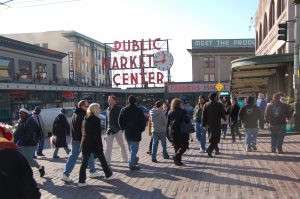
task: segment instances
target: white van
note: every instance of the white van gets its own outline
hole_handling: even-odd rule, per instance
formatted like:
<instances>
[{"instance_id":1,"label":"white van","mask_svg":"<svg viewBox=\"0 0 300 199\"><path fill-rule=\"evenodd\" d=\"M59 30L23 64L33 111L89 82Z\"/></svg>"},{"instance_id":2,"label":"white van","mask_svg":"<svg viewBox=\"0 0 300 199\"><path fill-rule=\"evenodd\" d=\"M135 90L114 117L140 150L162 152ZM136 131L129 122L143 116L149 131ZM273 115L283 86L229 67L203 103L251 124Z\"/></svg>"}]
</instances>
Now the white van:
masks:
<instances>
[{"instance_id":1,"label":"white van","mask_svg":"<svg viewBox=\"0 0 300 199\"><path fill-rule=\"evenodd\" d=\"M56 117L60 112L62 108L51 108L47 109L41 109L41 111L40 115L41 115L43 120L45 124L45 129L46 127L47 132L52 132L53 124L54 120ZM71 126L71 124L72 116L75 110L75 107L63 107L67 112L67 119L70 126Z\"/></svg>"}]
</instances>

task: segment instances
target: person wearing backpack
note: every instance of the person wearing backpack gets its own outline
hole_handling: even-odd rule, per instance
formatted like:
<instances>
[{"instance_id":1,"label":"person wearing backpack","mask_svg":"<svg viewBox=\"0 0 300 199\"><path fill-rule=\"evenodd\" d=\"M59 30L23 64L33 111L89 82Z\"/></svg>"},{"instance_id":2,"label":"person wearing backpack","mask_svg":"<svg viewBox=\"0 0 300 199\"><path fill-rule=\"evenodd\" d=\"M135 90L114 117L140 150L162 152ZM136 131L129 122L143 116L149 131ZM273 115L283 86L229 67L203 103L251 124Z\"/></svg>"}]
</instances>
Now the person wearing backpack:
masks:
<instances>
[{"instance_id":1,"label":"person wearing backpack","mask_svg":"<svg viewBox=\"0 0 300 199\"><path fill-rule=\"evenodd\" d=\"M201 125L202 115L203 107L206 102L205 96L201 95L200 94L198 103L195 107L193 111L193 119L195 123L196 131L196 138L198 139L200 146L200 153L205 153L206 147L206 131L204 127L203 129L202 123Z\"/></svg>"},{"instance_id":2,"label":"person wearing backpack","mask_svg":"<svg viewBox=\"0 0 300 199\"><path fill-rule=\"evenodd\" d=\"M258 132L258 123L260 116L260 112L259 108L255 105L255 100L253 96L248 96L246 100L246 105L241 108L239 113L239 117L241 121L242 122L246 132L245 136L245 140L246 144L245 149L247 152L256 151L257 149L256 143Z\"/></svg>"},{"instance_id":3,"label":"person wearing backpack","mask_svg":"<svg viewBox=\"0 0 300 199\"><path fill-rule=\"evenodd\" d=\"M270 124L271 138L271 152L275 153L277 149L277 151L278 155L279 154L283 153L282 147L284 139L286 132L286 121L291 118L292 114L289 105L288 105L284 103L280 102L281 93L276 93L273 95L273 99L271 103L267 105L267 107L265 111L265 118L266 122Z\"/></svg>"}]
</instances>

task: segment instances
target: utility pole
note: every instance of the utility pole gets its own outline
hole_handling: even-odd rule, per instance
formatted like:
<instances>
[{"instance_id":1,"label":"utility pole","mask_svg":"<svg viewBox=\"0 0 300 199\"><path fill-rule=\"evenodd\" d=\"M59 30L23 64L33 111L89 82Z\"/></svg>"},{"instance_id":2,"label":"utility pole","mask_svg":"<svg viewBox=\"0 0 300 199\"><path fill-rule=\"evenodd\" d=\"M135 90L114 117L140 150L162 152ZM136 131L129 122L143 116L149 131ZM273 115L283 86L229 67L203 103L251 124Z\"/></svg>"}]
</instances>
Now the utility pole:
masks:
<instances>
[{"instance_id":1,"label":"utility pole","mask_svg":"<svg viewBox=\"0 0 300 199\"><path fill-rule=\"evenodd\" d=\"M295 39L294 52L294 76L293 80L294 96L294 111L295 129L293 129L297 131L300 130L300 95L299 68L299 55L300 35L300 0L294 0L295 8L295 24L294 35Z\"/></svg>"}]
</instances>

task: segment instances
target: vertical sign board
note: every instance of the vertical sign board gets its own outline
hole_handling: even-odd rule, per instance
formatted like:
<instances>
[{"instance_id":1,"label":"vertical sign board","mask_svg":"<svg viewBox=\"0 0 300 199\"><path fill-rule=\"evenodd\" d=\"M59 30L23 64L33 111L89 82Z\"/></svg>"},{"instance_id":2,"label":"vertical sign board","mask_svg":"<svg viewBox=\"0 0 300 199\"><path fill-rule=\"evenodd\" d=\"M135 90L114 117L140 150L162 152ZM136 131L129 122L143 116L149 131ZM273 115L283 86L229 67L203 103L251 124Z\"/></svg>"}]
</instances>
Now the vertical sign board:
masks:
<instances>
[{"instance_id":1,"label":"vertical sign board","mask_svg":"<svg viewBox=\"0 0 300 199\"><path fill-rule=\"evenodd\" d=\"M73 52L68 52L68 56L69 70L69 82L73 82L74 80L74 76L73 61Z\"/></svg>"}]
</instances>

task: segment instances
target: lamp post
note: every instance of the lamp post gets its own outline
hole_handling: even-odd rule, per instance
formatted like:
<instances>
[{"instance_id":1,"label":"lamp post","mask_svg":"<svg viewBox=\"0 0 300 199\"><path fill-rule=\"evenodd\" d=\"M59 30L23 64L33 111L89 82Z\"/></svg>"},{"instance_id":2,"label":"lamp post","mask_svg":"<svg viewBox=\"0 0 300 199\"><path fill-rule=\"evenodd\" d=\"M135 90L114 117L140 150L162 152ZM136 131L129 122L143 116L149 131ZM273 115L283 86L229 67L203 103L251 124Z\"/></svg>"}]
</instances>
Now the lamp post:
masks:
<instances>
[{"instance_id":1,"label":"lamp post","mask_svg":"<svg viewBox=\"0 0 300 199\"><path fill-rule=\"evenodd\" d=\"M295 37L294 54L294 73L293 77L294 99L294 110L295 130L300 130L300 84L299 79L300 77L298 76L299 72L299 55L300 35L300 0L294 0L295 8L295 26L294 33Z\"/></svg>"}]
</instances>

